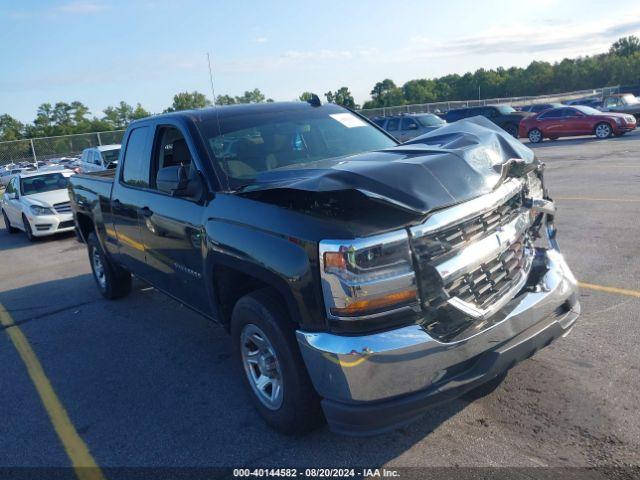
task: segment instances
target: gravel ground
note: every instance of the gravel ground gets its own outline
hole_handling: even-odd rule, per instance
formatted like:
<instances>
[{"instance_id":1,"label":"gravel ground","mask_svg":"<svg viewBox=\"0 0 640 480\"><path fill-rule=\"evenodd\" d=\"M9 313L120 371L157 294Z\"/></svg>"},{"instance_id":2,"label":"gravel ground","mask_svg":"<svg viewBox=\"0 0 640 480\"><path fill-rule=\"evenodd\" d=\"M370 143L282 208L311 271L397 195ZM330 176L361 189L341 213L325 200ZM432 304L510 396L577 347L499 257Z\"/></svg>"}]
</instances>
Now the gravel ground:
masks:
<instances>
[{"instance_id":1,"label":"gravel ground","mask_svg":"<svg viewBox=\"0 0 640 480\"><path fill-rule=\"evenodd\" d=\"M497 391L473 403L457 400L435 409L414 424L385 435L365 439L336 436L324 428L302 438L283 437L267 428L251 406L230 359L229 342L224 331L138 281L132 296L112 303L101 299L93 283L84 247L71 236L54 237L29 244L23 234L9 235L3 229L0 234L0 300L28 339L76 429L101 467L140 466L366 466L370 467L449 466L624 466L640 464L640 414L639 297L584 288L580 292L583 314L572 333L514 368ZM638 255L640 192L640 131L627 136L601 141L589 138L546 141L534 149L547 166L547 183L558 204L559 241L569 262L580 282L640 291L640 261ZM6 335L0 334L0 466L69 466L69 462L19 356Z\"/></svg>"}]
</instances>

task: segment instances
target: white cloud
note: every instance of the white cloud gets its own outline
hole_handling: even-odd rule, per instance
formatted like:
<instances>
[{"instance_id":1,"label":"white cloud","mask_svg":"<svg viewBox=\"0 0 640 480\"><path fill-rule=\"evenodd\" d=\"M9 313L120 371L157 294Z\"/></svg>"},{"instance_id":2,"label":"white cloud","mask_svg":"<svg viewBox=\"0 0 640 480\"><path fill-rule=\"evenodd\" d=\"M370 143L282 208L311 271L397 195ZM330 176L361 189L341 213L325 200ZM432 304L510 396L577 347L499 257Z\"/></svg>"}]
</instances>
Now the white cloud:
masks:
<instances>
[{"instance_id":1,"label":"white cloud","mask_svg":"<svg viewBox=\"0 0 640 480\"><path fill-rule=\"evenodd\" d=\"M596 23L559 23L542 25L528 24L512 25L507 27L503 25L489 29L478 35L463 37L443 42L423 36L414 36L411 46L405 49L403 62L408 57L415 60L458 55L518 54L527 53L538 59L540 55L575 56L606 52L611 44L620 37L640 32L640 15L629 15L623 20L603 20Z\"/></svg>"},{"instance_id":2,"label":"white cloud","mask_svg":"<svg viewBox=\"0 0 640 480\"><path fill-rule=\"evenodd\" d=\"M106 9L106 7L104 4L95 2L78 0L80 1L76 1L62 4L55 8L55 10L62 13L79 14L83 14L96 13Z\"/></svg>"},{"instance_id":3,"label":"white cloud","mask_svg":"<svg viewBox=\"0 0 640 480\"><path fill-rule=\"evenodd\" d=\"M268 38L263 36L258 36L260 37L256 37L255 40L256 43L266 43L268 40Z\"/></svg>"}]
</instances>

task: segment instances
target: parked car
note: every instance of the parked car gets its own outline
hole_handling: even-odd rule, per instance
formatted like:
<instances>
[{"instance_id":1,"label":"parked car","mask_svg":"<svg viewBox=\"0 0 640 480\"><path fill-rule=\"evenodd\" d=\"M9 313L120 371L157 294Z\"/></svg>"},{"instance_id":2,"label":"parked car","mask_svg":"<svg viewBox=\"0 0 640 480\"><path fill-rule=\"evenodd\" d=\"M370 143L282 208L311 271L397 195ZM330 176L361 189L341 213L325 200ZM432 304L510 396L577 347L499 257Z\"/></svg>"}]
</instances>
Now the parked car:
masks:
<instances>
[{"instance_id":1,"label":"parked car","mask_svg":"<svg viewBox=\"0 0 640 480\"><path fill-rule=\"evenodd\" d=\"M572 100L565 102L566 105L571 106L586 106L598 109L602 106L602 97L588 97L586 98Z\"/></svg>"},{"instance_id":2,"label":"parked car","mask_svg":"<svg viewBox=\"0 0 640 480\"><path fill-rule=\"evenodd\" d=\"M84 149L78 166L79 166L80 171L85 172L101 171L114 168L116 167L121 146L118 144L111 144Z\"/></svg>"},{"instance_id":3,"label":"parked car","mask_svg":"<svg viewBox=\"0 0 640 480\"><path fill-rule=\"evenodd\" d=\"M602 104L602 111L610 112L625 113L633 115L637 118L636 119L640 118L640 100L635 95L629 93L619 94L611 95L605 98Z\"/></svg>"},{"instance_id":4,"label":"parked car","mask_svg":"<svg viewBox=\"0 0 640 480\"><path fill-rule=\"evenodd\" d=\"M11 234L23 229L30 241L38 237L66 231L71 231L75 228L67 190L70 171L50 171L48 172L22 172L12 177L2 197L1 206L2 214L6 230Z\"/></svg>"},{"instance_id":5,"label":"parked car","mask_svg":"<svg viewBox=\"0 0 640 480\"><path fill-rule=\"evenodd\" d=\"M600 139L608 138L612 135L620 136L636 128L637 123L635 117L631 115L616 113L605 113L590 107L582 106L567 107L569 106L546 111L523 120L520 125L520 138L528 138L533 143L539 143L545 138L555 139L566 136L594 135Z\"/></svg>"},{"instance_id":6,"label":"parked car","mask_svg":"<svg viewBox=\"0 0 640 480\"><path fill-rule=\"evenodd\" d=\"M124 134L122 156L116 170L71 176L70 197L80 238L85 241L96 286L108 300L130 293L132 273L230 331L235 360L255 406L268 423L283 432L302 432L326 419L333 430L345 433L376 433L410 421L435 404L479 388L495 388L509 368L568 332L580 313L576 282L555 243L554 206L543 185L543 165L525 145L482 117L456 122L403 144L358 115L335 104L320 105L317 99L311 104L302 102L237 105L160 115L132 122ZM546 227L549 245L534 243Z\"/></svg>"},{"instance_id":7,"label":"parked car","mask_svg":"<svg viewBox=\"0 0 640 480\"><path fill-rule=\"evenodd\" d=\"M558 103L543 103L541 104L534 104L528 105L521 107L520 111L534 113L538 113L554 108L559 108L565 105Z\"/></svg>"},{"instance_id":8,"label":"parked car","mask_svg":"<svg viewBox=\"0 0 640 480\"><path fill-rule=\"evenodd\" d=\"M411 139L432 131L446 124L445 120L434 114L427 113L423 114L412 114L384 117L377 117L373 119L373 122L380 126L400 141L404 142Z\"/></svg>"},{"instance_id":9,"label":"parked car","mask_svg":"<svg viewBox=\"0 0 640 480\"><path fill-rule=\"evenodd\" d=\"M0 173L0 186L5 187L6 187L12 177L19 173L23 171L24 170L19 168L15 168L10 170L5 170Z\"/></svg>"},{"instance_id":10,"label":"parked car","mask_svg":"<svg viewBox=\"0 0 640 480\"><path fill-rule=\"evenodd\" d=\"M481 107L472 107L450 110L445 116L446 121L449 123L465 118L476 116L484 116L513 136L517 138L520 121L531 114L527 112L519 112L507 105L490 105Z\"/></svg>"}]
</instances>

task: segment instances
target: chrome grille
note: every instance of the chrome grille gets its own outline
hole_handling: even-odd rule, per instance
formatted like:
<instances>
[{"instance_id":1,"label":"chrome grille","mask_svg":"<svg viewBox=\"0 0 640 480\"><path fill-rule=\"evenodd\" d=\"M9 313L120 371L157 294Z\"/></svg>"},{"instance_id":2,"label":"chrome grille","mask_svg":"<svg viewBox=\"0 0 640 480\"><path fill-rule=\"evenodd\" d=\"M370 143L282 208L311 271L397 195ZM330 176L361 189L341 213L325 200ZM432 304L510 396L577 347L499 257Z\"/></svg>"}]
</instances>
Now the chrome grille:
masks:
<instances>
[{"instance_id":1,"label":"chrome grille","mask_svg":"<svg viewBox=\"0 0 640 480\"><path fill-rule=\"evenodd\" d=\"M518 214L522 205L522 195L518 192L504 203L495 208L453 226L415 238L413 245L416 253L420 259L427 259L431 261L462 248L467 244L480 239L494 232L499 228L511 222Z\"/></svg>"},{"instance_id":2,"label":"chrome grille","mask_svg":"<svg viewBox=\"0 0 640 480\"><path fill-rule=\"evenodd\" d=\"M489 319L517 294L525 284L532 264L533 250L528 233L531 223L529 214L523 204L523 181L511 179L494 191L484 196L435 213L422 224L411 228L411 244L415 257L422 307L427 312L425 325L430 333L442 341L459 340L471 332L476 332L491 325Z\"/></svg>"},{"instance_id":3,"label":"chrome grille","mask_svg":"<svg viewBox=\"0 0 640 480\"><path fill-rule=\"evenodd\" d=\"M478 268L446 285L444 289L450 297L456 297L465 302L473 304L479 308L484 309L507 293L518 283L529 268L529 256L525 254L531 247L525 244L527 240L523 237L511 245L496 258L482 265Z\"/></svg>"},{"instance_id":4,"label":"chrome grille","mask_svg":"<svg viewBox=\"0 0 640 480\"><path fill-rule=\"evenodd\" d=\"M70 203L68 200L67 202L63 202L52 205L57 213L69 213L71 212L71 208Z\"/></svg>"}]
</instances>

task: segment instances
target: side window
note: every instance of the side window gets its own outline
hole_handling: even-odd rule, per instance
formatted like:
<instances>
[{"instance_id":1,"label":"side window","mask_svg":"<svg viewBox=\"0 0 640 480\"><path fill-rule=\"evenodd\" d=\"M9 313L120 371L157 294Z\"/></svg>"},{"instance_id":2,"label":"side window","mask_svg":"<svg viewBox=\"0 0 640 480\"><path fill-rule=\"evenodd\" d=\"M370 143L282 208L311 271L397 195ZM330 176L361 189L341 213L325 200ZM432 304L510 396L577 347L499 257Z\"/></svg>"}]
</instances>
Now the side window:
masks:
<instances>
[{"instance_id":1,"label":"side window","mask_svg":"<svg viewBox=\"0 0 640 480\"><path fill-rule=\"evenodd\" d=\"M419 129L417 124L413 119L409 118L403 118L401 124L401 129L404 130L415 130Z\"/></svg>"},{"instance_id":2,"label":"side window","mask_svg":"<svg viewBox=\"0 0 640 480\"><path fill-rule=\"evenodd\" d=\"M90 150L88 149L86 149L82 151L81 162L87 163L88 161L89 163L89 156Z\"/></svg>"},{"instance_id":3,"label":"side window","mask_svg":"<svg viewBox=\"0 0 640 480\"><path fill-rule=\"evenodd\" d=\"M488 118L491 118L497 116L497 114L496 109L489 107L487 107L477 112L477 114L482 115Z\"/></svg>"},{"instance_id":4,"label":"side window","mask_svg":"<svg viewBox=\"0 0 640 480\"><path fill-rule=\"evenodd\" d=\"M96 150L93 150L91 153L91 160L90 158L91 163L95 164L96 165L101 165L101 161L100 152Z\"/></svg>"},{"instance_id":5,"label":"side window","mask_svg":"<svg viewBox=\"0 0 640 480\"><path fill-rule=\"evenodd\" d=\"M150 159L146 154L149 131L149 127L143 127L135 128L130 134L127 143L123 163L122 180L125 184L137 187L149 188L149 175Z\"/></svg>"},{"instance_id":6,"label":"side window","mask_svg":"<svg viewBox=\"0 0 640 480\"><path fill-rule=\"evenodd\" d=\"M185 139L180 130L175 127L169 126L164 126L158 128L154 144L153 157L152 162L153 166L151 178L152 182L151 187L156 189L155 180L158 170L166 167L183 165L187 170L187 177L190 179L194 177L196 173L196 168L192 160L192 156Z\"/></svg>"},{"instance_id":7,"label":"side window","mask_svg":"<svg viewBox=\"0 0 640 480\"><path fill-rule=\"evenodd\" d=\"M374 118L373 121L375 123L379 126L383 128L384 128L384 124L386 119L384 118Z\"/></svg>"},{"instance_id":8,"label":"side window","mask_svg":"<svg viewBox=\"0 0 640 480\"><path fill-rule=\"evenodd\" d=\"M561 116L566 118L567 117L574 117L578 116L576 112L576 110L569 108L565 108L561 109Z\"/></svg>"},{"instance_id":9,"label":"side window","mask_svg":"<svg viewBox=\"0 0 640 480\"><path fill-rule=\"evenodd\" d=\"M388 121L386 130L389 131L394 131L398 130L399 123L399 119L397 118L390 118Z\"/></svg>"},{"instance_id":10,"label":"side window","mask_svg":"<svg viewBox=\"0 0 640 480\"><path fill-rule=\"evenodd\" d=\"M607 99L606 103L606 107L614 107L618 106L618 99L615 97L611 97Z\"/></svg>"},{"instance_id":11,"label":"side window","mask_svg":"<svg viewBox=\"0 0 640 480\"><path fill-rule=\"evenodd\" d=\"M548 111L544 113L539 116L540 119L546 119L559 118L561 115L561 111L564 109L554 109Z\"/></svg>"},{"instance_id":12,"label":"side window","mask_svg":"<svg viewBox=\"0 0 640 480\"><path fill-rule=\"evenodd\" d=\"M11 179L8 184L6 188L6 193L9 194L14 192L15 191L14 182L15 179Z\"/></svg>"}]
</instances>

